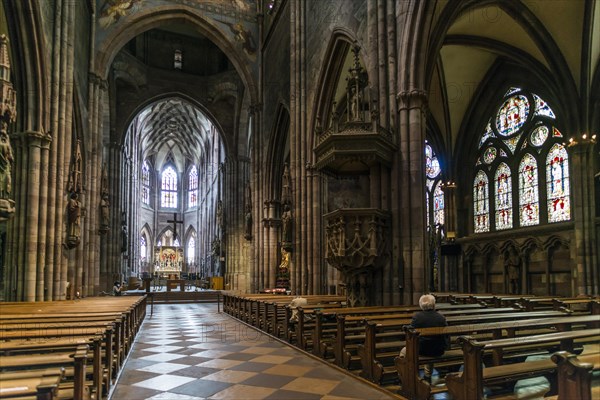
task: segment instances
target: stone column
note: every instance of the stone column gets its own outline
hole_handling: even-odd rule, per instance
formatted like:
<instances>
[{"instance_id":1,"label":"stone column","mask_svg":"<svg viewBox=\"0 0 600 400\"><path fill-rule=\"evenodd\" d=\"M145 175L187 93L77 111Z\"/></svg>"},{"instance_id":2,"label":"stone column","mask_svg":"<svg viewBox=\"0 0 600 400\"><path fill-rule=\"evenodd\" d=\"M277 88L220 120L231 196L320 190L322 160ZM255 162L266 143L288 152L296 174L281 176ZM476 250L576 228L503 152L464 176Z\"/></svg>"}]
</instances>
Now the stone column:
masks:
<instances>
[{"instance_id":1,"label":"stone column","mask_svg":"<svg viewBox=\"0 0 600 400\"><path fill-rule=\"evenodd\" d=\"M425 217L425 202L424 193L425 189L424 154L425 130L426 92L419 90L402 91L398 97L400 145L400 152L402 157L398 159L399 165L394 166L399 172L395 186L402 189L401 193L397 193L398 201L393 200L392 204L398 204L399 225L394 225L394 237L400 237L400 266L403 275L404 299L405 304L417 304L419 298L426 289L427 276L426 275L427 247Z\"/></svg>"},{"instance_id":2,"label":"stone column","mask_svg":"<svg viewBox=\"0 0 600 400\"><path fill-rule=\"evenodd\" d=\"M594 148L596 144L596 135L591 136L585 134L571 139L568 148L571 166L572 217L575 223L574 237L575 241L575 258L576 268L573 272L577 292L573 295L582 294L595 295L599 294L600 277L598 248L595 223L596 203L594 181Z\"/></svg>"}]
</instances>

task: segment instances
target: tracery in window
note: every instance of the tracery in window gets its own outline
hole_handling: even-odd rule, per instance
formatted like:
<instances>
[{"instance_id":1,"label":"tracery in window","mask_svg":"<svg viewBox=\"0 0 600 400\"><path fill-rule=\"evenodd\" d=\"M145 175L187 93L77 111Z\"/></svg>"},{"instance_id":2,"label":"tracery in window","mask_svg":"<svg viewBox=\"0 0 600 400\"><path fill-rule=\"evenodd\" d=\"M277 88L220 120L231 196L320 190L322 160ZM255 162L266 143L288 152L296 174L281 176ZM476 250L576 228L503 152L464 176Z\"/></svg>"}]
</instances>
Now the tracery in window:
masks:
<instances>
[{"instance_id":1,"label":"tracery in window","mask_svg":"<svg viewBox=\"0 0 600 400\"><path fill-rule=\"evenodd\" d=\"M161 207L170 208L176 208L178 199L177 192L177 174L173 166L169 165L163 169L161 176Z\"/></svg>"},{"instance_id":2,"label":"tracery in window","mask_svg":"<svg viewBox=\"0 0 600 400\"><path fill-rule=\"evenodd\" d=\"M141 195L143 204L150 205L150 168L147 161L145 161L142 166L142 191Z\"/></svg>"},{"instance_id":3,"label":"tracery in window","mask_svg":"<svg viewBox=\"0 0 600 400\"><path fill-rule=\"evenodd\" d=\"M198 202L198 175L196 166L194 165L191 169L188 176L188 203L189 207L196 207Z\"/></svg>"},{"instance_id":4,"label":"tracery in window","mask_svg":"<svg viewBox=\"0 0 600 400\"><path fill-rule=\"evenodd\" d=\"M473 224L475 233L487 232L570 220L570 194L568 170L568 154L563 144L564 138L555 125L559 119L547 102L536 94L517 87L511 87L506 93L501 102L497 113L490 118L477 141L478 152L475 159L475 176L473 186ZM490 210L494 210L493 223L489 224ZM546 164L546 174L540 174L540 168ZM545 195L540 202L540 193ZM489 198L488 193L495 194Z\"/></svg>"}]
</instances>

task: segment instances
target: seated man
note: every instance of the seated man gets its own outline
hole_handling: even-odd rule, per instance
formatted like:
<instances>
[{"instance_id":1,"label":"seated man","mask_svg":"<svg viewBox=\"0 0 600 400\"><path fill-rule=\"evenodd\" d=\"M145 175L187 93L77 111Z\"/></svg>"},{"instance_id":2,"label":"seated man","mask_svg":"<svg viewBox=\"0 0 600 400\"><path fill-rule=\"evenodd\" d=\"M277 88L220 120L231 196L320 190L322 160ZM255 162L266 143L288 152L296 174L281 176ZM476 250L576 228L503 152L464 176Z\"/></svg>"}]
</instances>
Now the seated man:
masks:
<instances>
[{"instance_id":1,"label":"seated man","mask_svg":"<svg viewBox=\"0 0 600 400\"><path fill-rule=\"evenodd\" d=\"M113 294L115 296L120 296L122 293L122 288L120 282L116 281L115 283L114 281Z\"/></svg>"},{"instance_id":2,"label":"seated man","mask_svg":"<svg viewBox=\"0 0 600 400\"><path fill-rule=\"evenodd\" d=\"M446 318L441 314L435 310L435 297L431 295L422 295L419 300L419 305L422 311L416 311L409 326L412 328L418 328L441 327L447 326ZM423 337L419 339L419 355L433 357L438 357L444 354L448 344L446 336L432 336L430 337ZM425 379L431 382L431 376L433 368L433 364L425 364L424 371ZM405 357L406 352L406 348L402 348L399 357Z\"/></svg>"},{"instance_id":3,"label":"seated man","mask_svg":"<svg viewBox=\"0 0 600 400\"><path fill-rule=\"evenodd\" d=\"M299 307L303 307L307 305L308 305L308 301L306 298L300 297L296 297L291 301L289 305L292 309L292 314L290 318L290 323L294 323L298 322L298 312L297 308Z\"/></svg>"}]
</instances>

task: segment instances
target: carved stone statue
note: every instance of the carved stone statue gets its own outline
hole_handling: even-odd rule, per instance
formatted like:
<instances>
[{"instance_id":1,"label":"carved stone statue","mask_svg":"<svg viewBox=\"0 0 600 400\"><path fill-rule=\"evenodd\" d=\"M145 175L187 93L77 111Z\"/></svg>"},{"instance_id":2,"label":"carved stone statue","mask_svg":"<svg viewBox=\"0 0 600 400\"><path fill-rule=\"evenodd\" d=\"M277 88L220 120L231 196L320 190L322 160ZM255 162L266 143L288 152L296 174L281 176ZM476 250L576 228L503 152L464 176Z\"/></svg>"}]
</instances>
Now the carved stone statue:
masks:
<instances>
[{"instance_id":1,"label":"carved stone statue","mask_svg":"<svg viewBox=\"0 0 600 400\"><path fill-rule=\"evenodd\" d=\"M80 233L81 211L81 204L78 198L78 194L76 192L72 192L69 196L67 203L67 235L66 244L67 248L71 249L75 247L79 244L80 240Z\"/></svg>"},{"instance_id":2,"label":"carved stone statue","mask_svg":"<svg viewBox=\"0 0 600 400\"><path fill-rule=\"evenodd\" d=\"M100 232L104 232L108 231L110 218L110 204L107 193L102 195L100 203Z\"/></svg>"},{"instance_id":3,"label":"carved stone statue","mask_svg":"<svg viewBox=\"0 0 600 400\"><path fill-rule=\"evenodd\" d=\"M213 256L220 256L221 254L221 243L218 237L217 238L216 235L211 244L211 252Z\"/></svg>"},{"instance_id":4,"label":"carved stone statue","mask_svg":"<svg viewBox=\"0 0 600 400\"><path fill-rule=\"evenodd\" d=\"M127 226L126 213L122 211L121 216L121 242L122 240L121 247L121 252L125 252L127 251L128 241L128 230Z\"/></svg>"},{"instance_id":5,"label":"carved stone statue","mask_svg":"<svg viewBox=\"0 0 600 400\"><path fill-rule=\"evenodd\" d=\"M221 230L222 231L224 227L223 205L223 204L221 200L219 200L217 204L216 215L217 220L217 224L218 226Z\"/></svg>"},{"instance_id":6,"label":"carved stone statue","mask_svg":"<svg viewBox=\"0 0 600 400\"><path fill-rule=\"evenodd\" d=\"M284 164L284 169L282 177L282 185L281 204L291 204L292 202L291 190L290 173L288 163Z\"/></svg>"},{"instance_id":7,"label":"carved stone statue","mask_svg":"<svg viewBox=\"0 0 600 400\"><path fill-rule=\"evenodd\" d=\"M293 222L292 213L289 205L286 204L284 207L284 211L281 218L282 224L282 242L288 245L291 243L292 237L292 226Z\"/></svg>"},{"instance_id":8,"label":"carved stone statue","mask_svg":"<svg viewBox=\"0 0 600 400\"><path fill-rule=\"evenodd\" d=\"M253 217L252 216L252 207L251 190L250 183L248 182L245 189L245 204L244 227L244 235L245 239L250 240L252 239Z\"/></svg>"},{"instance_id":9,"label":"carved stone statue","mask_svg":"<svg viewBox=\"0 0 600 400\"><path fill-rule=\"evenodd\" d=\"M11 217L15 211L14 202L11 198L12 188L12 180L11 176L13 163L13 154L8 133L9 125L15 122L17 113L17 108L16 93L10 80L11 73L11 69L8 46L8 37L3 33L0 37L0 221L4 221Z\"/></svg>"},{"instance_id":10,"label":"carved stone statue","mask_svg":"<svg viewBox=\"0 0 600 400\"><path fill-rule=\"evenodd\" d=\"M512 247L506 255L505 262L505 267L508 281L509 285L510 294L518 294L519 290L520 280L520 266L521 260L515 249Z\"/></svg>"},{"instance_id":11,"label":"carved stone statue","mask_svg":"<svg viewBox=\"0 0 600 400\"><path fill-rule=\"evenodd\" d=\"M12 191L12 182L11 178L12 166L14 159L12 149L9 138L6 132L3 129L0 133L0 199L9 199Z\"/></svg>"},{"instance_id":12,"label":"carved stone statue","mask_svg":"<svg viewBox=\"0 0 600 400\"><path fill-rule=\"evenodd\" d=\"M252 239L252 234L253 220L251 207L247 206L245 212L245 216L244 235L245 239L250 240Z\"/></svg>"}]
</instances>

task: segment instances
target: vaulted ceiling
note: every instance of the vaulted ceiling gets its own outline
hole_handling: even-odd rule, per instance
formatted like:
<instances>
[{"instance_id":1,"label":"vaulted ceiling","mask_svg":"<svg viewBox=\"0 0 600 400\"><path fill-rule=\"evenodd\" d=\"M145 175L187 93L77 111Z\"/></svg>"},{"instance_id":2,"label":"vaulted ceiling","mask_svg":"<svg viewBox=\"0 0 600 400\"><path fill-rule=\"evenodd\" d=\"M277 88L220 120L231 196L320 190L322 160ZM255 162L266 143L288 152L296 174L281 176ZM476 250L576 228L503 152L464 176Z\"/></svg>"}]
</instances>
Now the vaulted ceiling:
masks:
<instances>
[{"instance_id":1,"label":"vaulted ceiling","mask_svg":"<svg viewBox=\"0 0 600 400\"><path fill-rule=\"evenodd\" d=\"M581 98L590 90L594 74L597 70L600 51L600 6L593 1L575 0L557 0L553 1L497 2L466 2L438 1L432 24L433 40L441 40L431 68L429 105L434 122L442 136L445 148L455 153L459 137L474 127L464 126L468 112L479 105L482 99L481 93L495 76L497 64L514 65L516 69L538 77L543 81L545 77L553 77L554 82L546 82L550 91L565 103L552 105L558 109ZM484 102L498 101L503 93L495 97L483 97ZM461 9L467 3L471 7ZM580 109L587 105L577 104Z\"/></svg>"}]
</instances>

